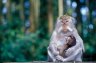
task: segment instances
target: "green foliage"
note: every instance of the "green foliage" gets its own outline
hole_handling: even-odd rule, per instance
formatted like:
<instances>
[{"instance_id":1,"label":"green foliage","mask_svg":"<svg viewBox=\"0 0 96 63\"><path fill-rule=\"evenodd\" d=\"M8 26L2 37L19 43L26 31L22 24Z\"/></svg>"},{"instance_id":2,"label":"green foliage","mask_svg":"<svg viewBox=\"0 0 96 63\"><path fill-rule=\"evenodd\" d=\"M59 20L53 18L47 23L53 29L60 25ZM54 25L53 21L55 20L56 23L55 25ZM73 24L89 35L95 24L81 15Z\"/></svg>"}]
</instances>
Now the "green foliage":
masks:
<instances>
[{"instance_id":1,"label":"green foliage","mask_svg":"<svg viewBox=\"0 0 96 63\"><path fill-rule=\"evenodd\" d=\"M40 39L40 32L39 30L35 33L26 34L26 35L22 32L21 27L22 29L22 26L20 22L21 21L15 20L17 21L12 21L6 23L8 24L4 25L5 24L0 25L0 31L1 29L0 34L1 43L0 46L1 50L0 53L1 57L0 55L0 61L18 61L18 62L22 61L26 61L41 60L46 60L47 58L47 52L48 40L49 42L48 38L44 38L43 40L42 36Z\"/></svg>"}]
</instances>

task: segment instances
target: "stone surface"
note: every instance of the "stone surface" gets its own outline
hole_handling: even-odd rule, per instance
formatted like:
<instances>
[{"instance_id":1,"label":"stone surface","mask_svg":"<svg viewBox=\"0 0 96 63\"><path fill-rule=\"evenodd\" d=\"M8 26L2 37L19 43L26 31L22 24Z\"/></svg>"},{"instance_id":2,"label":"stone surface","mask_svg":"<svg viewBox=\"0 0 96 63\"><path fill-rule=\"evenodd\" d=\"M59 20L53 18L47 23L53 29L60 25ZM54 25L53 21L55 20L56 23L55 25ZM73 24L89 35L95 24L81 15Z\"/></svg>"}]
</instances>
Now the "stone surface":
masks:
<instances>
[{"instance_id":1,"label":"stone surface","mask_svg":"<svg viewBox=\"0 0 96 63\"><path fill-rule=\"evenodd\" d=\"M31 62L2 62L5 63L96 63L96 62L52 62L40 61L33 61Z\"/></svg>"}]
</instances>

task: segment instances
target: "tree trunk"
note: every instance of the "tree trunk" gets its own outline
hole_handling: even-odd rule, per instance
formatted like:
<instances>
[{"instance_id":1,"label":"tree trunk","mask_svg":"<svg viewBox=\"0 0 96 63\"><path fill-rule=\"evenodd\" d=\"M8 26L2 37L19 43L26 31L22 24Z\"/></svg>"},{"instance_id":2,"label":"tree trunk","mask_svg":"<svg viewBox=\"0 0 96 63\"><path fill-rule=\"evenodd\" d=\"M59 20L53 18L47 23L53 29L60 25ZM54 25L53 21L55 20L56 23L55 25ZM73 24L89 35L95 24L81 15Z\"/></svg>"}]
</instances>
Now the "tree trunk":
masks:
<instances>
[{"instance_id":1,"label":"tree trunk","mask_svg":"<svg viewBox=\"0 0 96 63\"><path fill-rule=\"evenodd\" d=\"M34 12L35 14L34 19L36 23L35 27L37 30L39 23L38 25L39 18L40 6L40 0L34 0L34 4L35 2L34 7Z\"/></svg>"},{"instance_id":2,"label":"tree trunk","mask_svg":"<svg viewBox=\"0 0 96 63\"><path fill-rule=\"evenodd\" d=\"M23 22L25 18L24 15L24 3L23 5L24 1L25 0L20 0L20 17Z\"/></svg>"},{"instance_id":3,"label":"tree trunk","mask_svg":"<svg viewBox=\"0 0 96 63\"><path fill-rule=\"evenodd\" d=\"M30 30L29 28L30 32L34 32L35 30L35 22L34 17L35 19L34 15L35 17L34 11L35 13L34 8L35 7L34 4L35 4L34 1L36 0L30 0L30 14L29 18L30 22Z\"/></svg>"},{"instance_id":4,"label":"tree trunk","mask_svg":"<svg viewBox=\"0 0 96 63\"><path fill-rule=\"evenodd\" d=\"M11 21L12 17L11 19L11 0L7 0L6 7L7 5L7 9L8 13L7 11L7 17L8 21Z\"/></svg>"},{"instance_id":5,"label":"tree trunk","mask_svg":"<svg viewBox=\"0 0 96 63\"><path fill-rule=\"evenodd\" d=\"M25 22L24 9L24 0L20 0L20 17L22 21L23 25L22 30L22 32L25 32Z\"/></svg>"},{"instance_id":6,"label":"tree trunk","mask_svg":"<svg viewBox=\"0 0 96 63\"><path fill-rule=\"evenodd\" d=\"M49 32L50 34L53 30L53 13L52 4L52 0L48 0L48 23L49 21L48 26Z\"/></svg>"},{"instance_id":7,"label":"tree trunk","mask_svg":"<svg viewBox=\"0 0 96 63\"><path fill-rule=\"evenodd\" d=\"M59 14L57 15L62 16L63 14L63 0L58 0L58 6Z\"/></svg>"},{"instance_id":8,"label":"tree trunk","mask_svg":"<svg viewBox=\"0 0 96 63\"><path fill-rule=\"evenodd\" d=\"M30 0L30 16L29 17L31 25L30 24L31 28L30 26L30 32L35 32L38 26L39 17L39 13L40 9L39 11L40 5L40 0Z\"/></svg>"}]
</instances>

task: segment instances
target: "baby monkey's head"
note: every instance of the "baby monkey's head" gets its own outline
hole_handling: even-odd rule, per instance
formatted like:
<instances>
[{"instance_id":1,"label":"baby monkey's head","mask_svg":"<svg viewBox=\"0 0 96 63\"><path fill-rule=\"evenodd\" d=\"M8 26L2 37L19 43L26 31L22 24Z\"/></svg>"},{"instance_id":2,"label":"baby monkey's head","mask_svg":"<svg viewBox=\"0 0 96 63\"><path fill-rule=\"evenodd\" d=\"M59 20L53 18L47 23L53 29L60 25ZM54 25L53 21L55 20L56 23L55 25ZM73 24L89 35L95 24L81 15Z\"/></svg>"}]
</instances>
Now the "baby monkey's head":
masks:
<instances>
[{"instance_id":1,"label":"baby monkey's head","mask_svg":"<svg viewBox=\"0 0 96 63\"><path fill-rule=\"evenodd\" d=\"M67 44L69 48L76 45L76 39L73 35L69 35L71 36L68 36L68 40Z\"/></svg>"}]
</instances>

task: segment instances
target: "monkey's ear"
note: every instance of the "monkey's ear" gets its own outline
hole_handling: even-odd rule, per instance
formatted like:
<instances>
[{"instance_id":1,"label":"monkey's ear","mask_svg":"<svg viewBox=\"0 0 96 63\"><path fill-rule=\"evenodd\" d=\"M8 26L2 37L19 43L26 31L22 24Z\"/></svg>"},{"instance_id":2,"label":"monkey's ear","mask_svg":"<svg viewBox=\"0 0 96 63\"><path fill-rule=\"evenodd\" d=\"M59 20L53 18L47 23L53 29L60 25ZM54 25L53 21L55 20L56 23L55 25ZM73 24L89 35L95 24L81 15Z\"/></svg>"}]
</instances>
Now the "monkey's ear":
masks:
<instances>
[{"instance_id":1,"label":"monkey's ear","mask_svg":"<svg viewBox=\"0 0 96 63\"><path fill-rule=\"evenodd\" d=\"M73 17L71 17L71 20L74 25L76 25L76 21L77 22L75 18Z\"/></svg>"}]
</instances>

